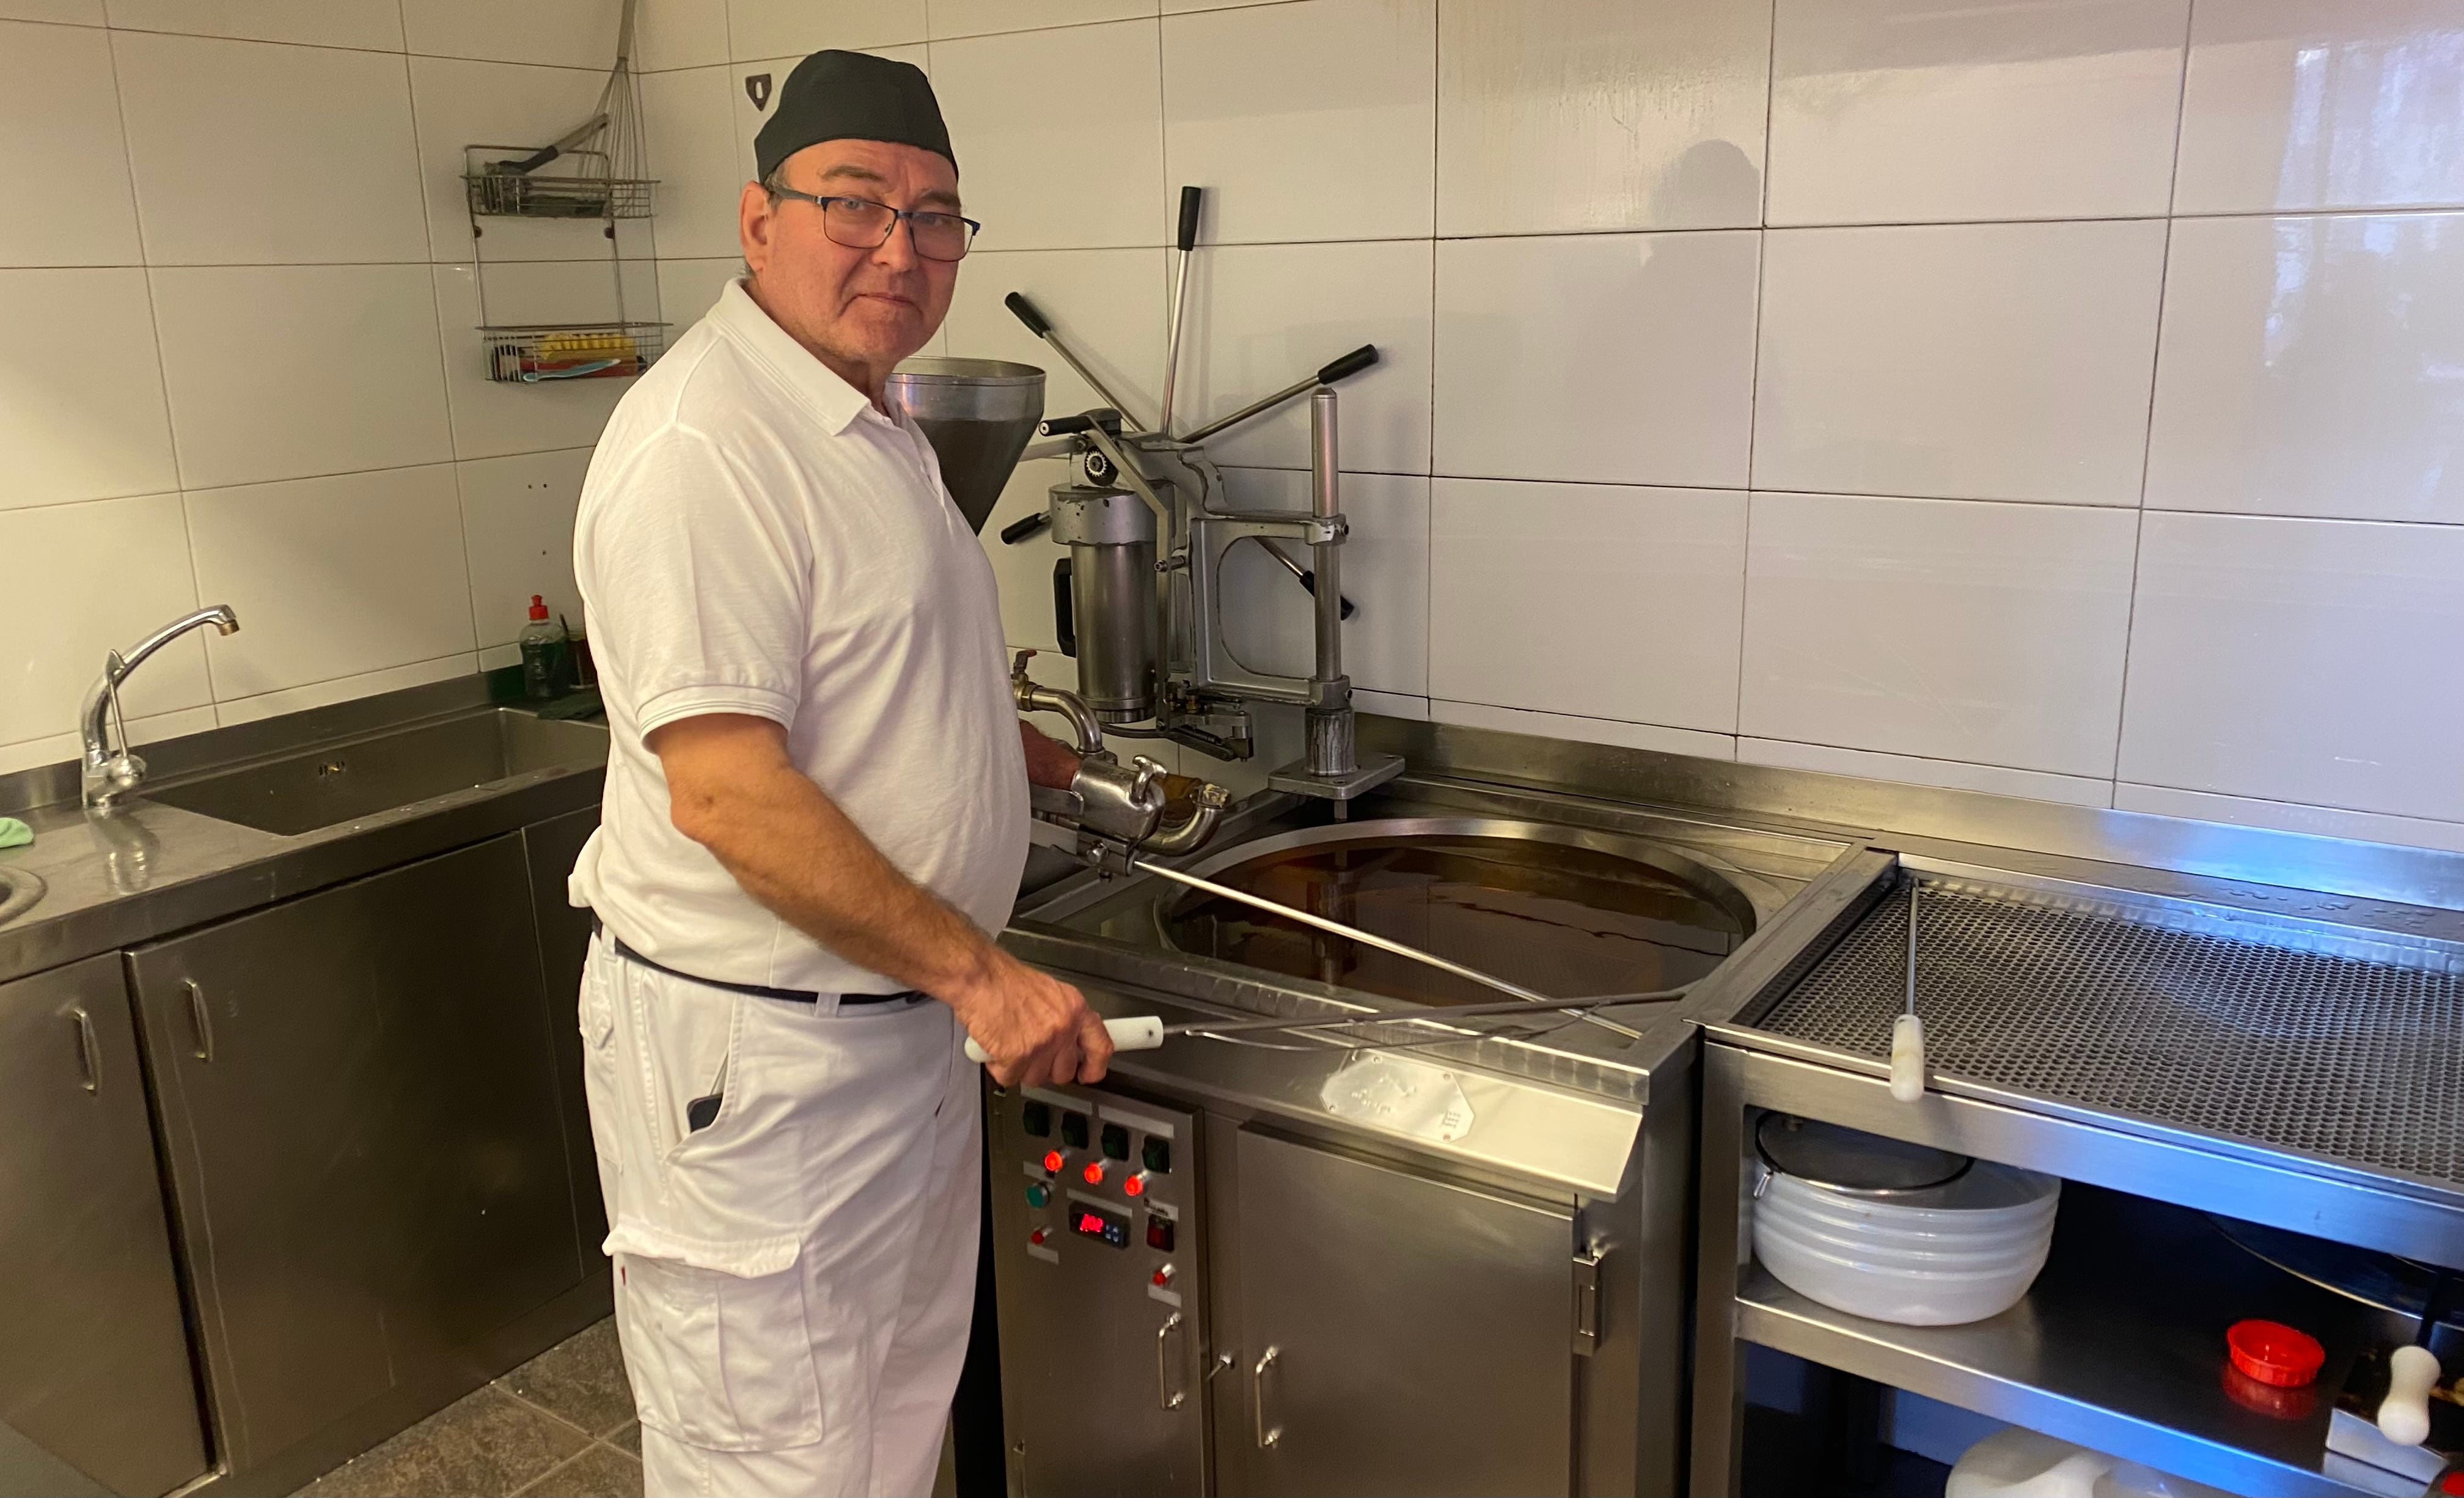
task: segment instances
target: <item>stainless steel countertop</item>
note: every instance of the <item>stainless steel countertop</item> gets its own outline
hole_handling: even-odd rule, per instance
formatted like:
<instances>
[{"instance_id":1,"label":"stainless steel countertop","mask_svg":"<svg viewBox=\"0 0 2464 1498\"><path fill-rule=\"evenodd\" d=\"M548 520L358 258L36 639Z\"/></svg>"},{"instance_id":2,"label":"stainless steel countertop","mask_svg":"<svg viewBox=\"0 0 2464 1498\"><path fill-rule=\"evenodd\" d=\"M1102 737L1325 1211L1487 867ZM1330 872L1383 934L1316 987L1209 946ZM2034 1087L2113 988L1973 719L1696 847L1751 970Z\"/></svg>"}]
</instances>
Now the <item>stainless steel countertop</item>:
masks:
<instances>
[{"instance_id":1,"label":"stainless steel countertop","mask_svg":"<svg viewBox=\"0 0 2464 1498\"><path fill-rule=\"evenodd\" d=\"M79 806L75 764L66 762L0 778L0 812L25 819L36 836L31 846L0 852L0 864L36 874L50 886L39 904L0 928L0 981L139 943L598 804L605 768L536 770L293 837L268 833L139 797L112 817L92 817ZM251 760L495 708L484 677L472 676L143 746L154 782L165 783Z\"/></svg>"}]
</instances>

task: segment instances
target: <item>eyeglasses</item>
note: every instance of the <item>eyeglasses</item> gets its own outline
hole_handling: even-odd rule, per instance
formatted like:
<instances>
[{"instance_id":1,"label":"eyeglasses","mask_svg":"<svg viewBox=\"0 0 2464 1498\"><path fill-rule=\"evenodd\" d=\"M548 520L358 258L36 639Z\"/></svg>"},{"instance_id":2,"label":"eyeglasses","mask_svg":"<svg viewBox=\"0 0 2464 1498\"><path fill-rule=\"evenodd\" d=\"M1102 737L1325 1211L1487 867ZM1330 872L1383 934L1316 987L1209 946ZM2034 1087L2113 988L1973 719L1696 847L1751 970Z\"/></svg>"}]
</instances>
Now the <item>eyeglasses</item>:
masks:
<instances>
[{"instance_id":1,"label":"eyeglasses","mask_svg":"<svg viewBox=\"0 0 2464 1498\"><path fill-rule=\"evenodd\" d=\"M816 195L773 184L767 186L772 194L814 204L822 209L825 233L830 240L845 247L870 250L886 245L900 221L906 221L916 254L927 259L953 263L964 257L981 224L959 215L931 210L901 210L874 201L850 196Z\"/></svg>"}]
</instances>

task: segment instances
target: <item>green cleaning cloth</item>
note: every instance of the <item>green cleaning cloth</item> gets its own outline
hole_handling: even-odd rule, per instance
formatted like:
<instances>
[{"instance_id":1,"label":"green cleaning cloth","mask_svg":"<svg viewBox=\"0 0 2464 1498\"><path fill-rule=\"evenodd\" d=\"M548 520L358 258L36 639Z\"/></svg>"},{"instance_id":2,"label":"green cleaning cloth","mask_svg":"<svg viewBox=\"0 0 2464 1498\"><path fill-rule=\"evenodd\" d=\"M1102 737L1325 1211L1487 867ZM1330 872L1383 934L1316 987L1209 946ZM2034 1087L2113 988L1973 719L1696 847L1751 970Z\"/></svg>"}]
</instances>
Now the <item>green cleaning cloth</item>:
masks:
<instances>
[{"instance_id":1,"label":"green cleaning cloth","mask_svg":"<svg viewBox=\"0 0 2464 1498\"><path fill-rule=\"evenodd\" d=\"M34 841L33 831L24 821L9 817L0 817L0 849L29 845Z\"/></svg>"}]
</instances>

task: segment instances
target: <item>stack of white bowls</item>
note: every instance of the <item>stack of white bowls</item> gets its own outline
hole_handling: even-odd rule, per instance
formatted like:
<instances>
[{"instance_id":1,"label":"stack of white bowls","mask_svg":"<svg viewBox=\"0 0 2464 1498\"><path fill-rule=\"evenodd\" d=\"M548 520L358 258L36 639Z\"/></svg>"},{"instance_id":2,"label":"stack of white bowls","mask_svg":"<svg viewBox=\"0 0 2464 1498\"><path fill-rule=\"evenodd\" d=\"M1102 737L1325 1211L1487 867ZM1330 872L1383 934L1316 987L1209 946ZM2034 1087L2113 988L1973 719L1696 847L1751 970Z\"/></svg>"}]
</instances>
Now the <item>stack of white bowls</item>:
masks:
<instances>
[{"instance_id":1,"label":"stack of white bowls","mask_svg":"<svg viewBox=\"0 0 2464 1498\"><path fill-rule=\"evenodd\" d=\"M1752 1240L1756 1255L1773 1277L1815 1301L1859 1316L1908 1325L1956 1325L1996 1315L2021 1300L2047 1260L2057 1214L2059 1179L1981 1160L1947 1184L1918 1191L1883 1194L1841 1190L1771 1171L1753 1209Z\"/></svg>"}]
</instances>

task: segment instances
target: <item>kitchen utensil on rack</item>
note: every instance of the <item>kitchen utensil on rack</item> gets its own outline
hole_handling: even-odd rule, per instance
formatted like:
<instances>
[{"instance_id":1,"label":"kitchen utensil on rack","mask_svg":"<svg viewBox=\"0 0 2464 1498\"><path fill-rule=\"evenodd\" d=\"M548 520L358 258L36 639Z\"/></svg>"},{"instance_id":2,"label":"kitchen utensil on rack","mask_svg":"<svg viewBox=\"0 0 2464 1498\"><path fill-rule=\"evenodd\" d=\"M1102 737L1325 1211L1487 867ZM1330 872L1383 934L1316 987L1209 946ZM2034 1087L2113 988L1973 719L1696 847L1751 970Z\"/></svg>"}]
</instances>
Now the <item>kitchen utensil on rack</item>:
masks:
<instances>
[{"instance_id":1,"label":"kitchen utensil on rack","mask_svg":"<svg viewBox=\"0 0 2464 1498\"><path fill-rule=\"evenodd\" d=\"M1917 1012L1918 907L1922 880L1909 873L1905 969L1906 999L1904 1011L1894 1023L1891 1039L1889 1089L1894 1099L1903 1103L1918 1101L1925 1094L1925 1062L1923 1023Z\"/></svg>"}]
</instances>

